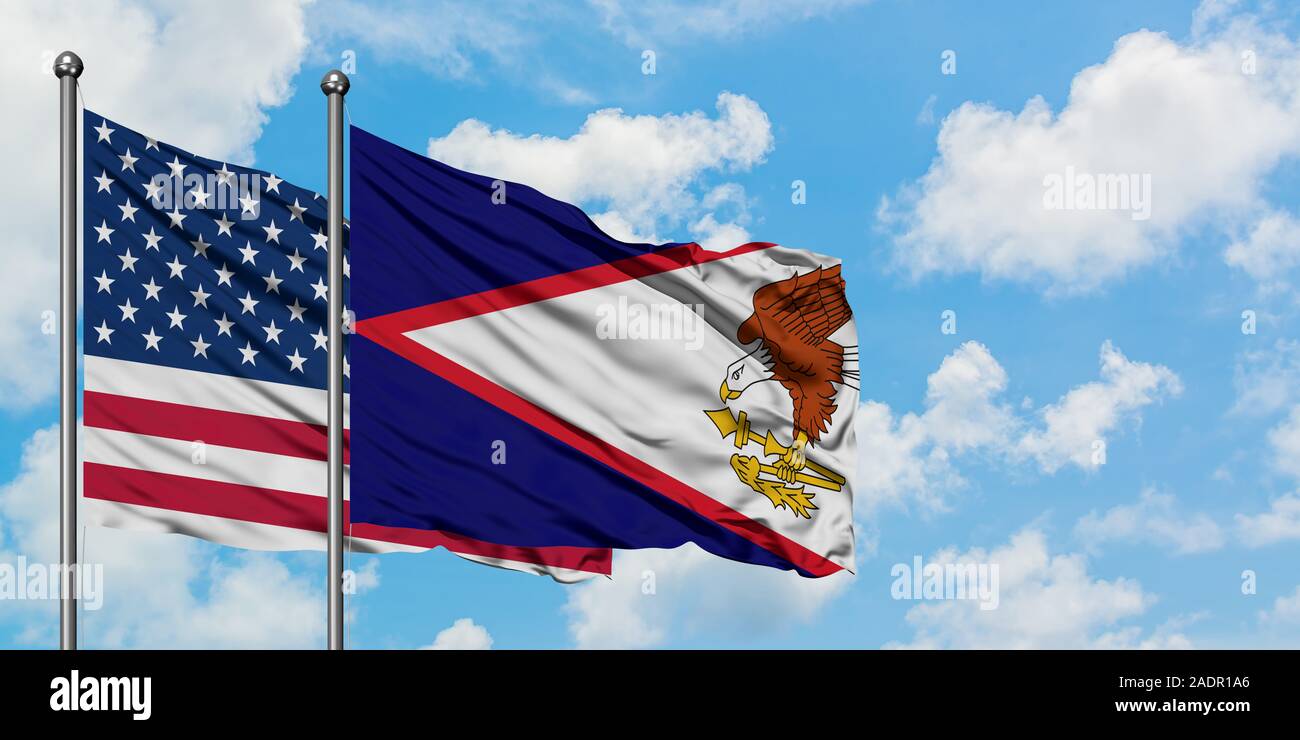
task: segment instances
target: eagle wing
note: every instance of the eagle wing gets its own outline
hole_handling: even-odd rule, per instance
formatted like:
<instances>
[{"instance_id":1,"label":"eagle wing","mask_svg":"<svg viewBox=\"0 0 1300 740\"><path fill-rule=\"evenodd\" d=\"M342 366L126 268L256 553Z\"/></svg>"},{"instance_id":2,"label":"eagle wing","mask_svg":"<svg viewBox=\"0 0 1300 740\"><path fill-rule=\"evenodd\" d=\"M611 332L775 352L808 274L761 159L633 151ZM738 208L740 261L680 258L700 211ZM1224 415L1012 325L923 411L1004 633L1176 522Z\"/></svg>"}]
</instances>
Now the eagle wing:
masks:
<instances>
[{"instance_id":1,"label":"eagle wing","mask_svg":"<svg viewBox=\"0 0 1300 740\"><path fill-rule=\"evenodd\" d=\"M839 265L829 269L820 268L804 275L797 275L785 282L793 281L784 295L774 296L768 307L771 314L792 337L812 347L817 346L849 319L850 312L845 296L845 283L840 274ZM761 296L756 295L756 308ZM766 286L764 290L775 286Z\"/></svg>"},{"instance_id":2,"label":"eagle wing","mask_svg":"<svg viewBox=\"0 0 1300 740\"><path fill-rule=\"evenodd\" d=\"M794 406L794 425L796 432L803 431L812 441L819 439L836 407L833 401L836 394L834 383L842 382L843 348L826 339L847 322L852 315L845 294L845 283L838 265L828 269L821 268L764 286L755 293L753 300L755 312L738 328L737 339L746 345L761 337L771 357L773 375L789 390Z\"/></svg>"},{"instance_id":3,"label":"eagle wing","mask_svg":"<svg viewBox=\"0 0 1300 740\"><path fill-rule=\"evenodd\" d=\"M753 297L754 314L742 324L738 332L739 341L746 345L758 338L781 334L801 345L811 348L816 347L848 321L851 313L845 294L845 282L840 274L842 268L837 265L829 269L821 268L766 285L758 290Z\"/></svg>"}]
</instances>

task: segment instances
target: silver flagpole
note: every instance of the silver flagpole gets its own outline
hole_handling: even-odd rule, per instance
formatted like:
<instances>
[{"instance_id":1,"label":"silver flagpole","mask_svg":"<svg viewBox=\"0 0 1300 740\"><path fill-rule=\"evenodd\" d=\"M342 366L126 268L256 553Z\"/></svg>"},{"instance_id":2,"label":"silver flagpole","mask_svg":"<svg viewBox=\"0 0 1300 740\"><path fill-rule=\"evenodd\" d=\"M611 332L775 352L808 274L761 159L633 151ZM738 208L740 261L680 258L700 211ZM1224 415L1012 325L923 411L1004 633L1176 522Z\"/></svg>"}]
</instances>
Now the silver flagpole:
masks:
<instances>
[{"instance_id":1,"label":"silver flagpole","mask_svg":"<svg viewBox=\"0 0 1300 740\"><path fill-rule=\"evenodd\" d=\"M343 380L344 353L342 324L344 311L343 294L343 144L344 98L350 86L349 78L339 70L332 70L322 78L321 88L328 100L328 402L328 592L328 646L330 650L342 650L344 645L343 610L343 462L344 427Z\"/></svg>"},{"instance_id":2,"label":"silver flagpole","mask_svg":"<svg viewBox=\"0 0 1300 740\"><path fill-rule=\"evenodd\" d=\"M60 340L60 541L61 577L60 648L74 651L77 647L77 482L77 296L78 274L77 198L78 188L78 124L77 95L78 79L83 70L83 62L77 54L66 50L55 59L53 70L60 83Z\"/></svg>"}]
</instances>

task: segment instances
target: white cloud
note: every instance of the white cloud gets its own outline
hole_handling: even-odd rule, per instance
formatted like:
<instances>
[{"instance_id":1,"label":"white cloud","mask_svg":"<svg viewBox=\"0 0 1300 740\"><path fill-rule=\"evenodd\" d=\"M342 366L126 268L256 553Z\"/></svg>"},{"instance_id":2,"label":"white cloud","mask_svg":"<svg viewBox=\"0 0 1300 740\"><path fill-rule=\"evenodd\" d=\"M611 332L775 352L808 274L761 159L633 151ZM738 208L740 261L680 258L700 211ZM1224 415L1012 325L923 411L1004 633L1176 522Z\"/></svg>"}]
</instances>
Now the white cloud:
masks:
<instances>
[{"instance_id":1,"label":"white cloud","mask_svg":"<svg viewBox=\"0 0 1300 740\"><path fill-rule=\"evenodd\" d=\"M1248 17L1201 15L1201 34L1181 45L1160 33L1143 30L1120 37L1106 61L1080 71L1072 81L1067 105L1055 113L1041 96L1030 99L1018 113L968 101L945 118L937 140L938 153L925 175L902 189L896 199L883 199L878 212L882 225L894 232L894 263L915 277L936 273L977 272L986 278L1042 285L1051 293L1085 291L1176 254L1179 237L1201 226L1216 228L1252 223L1269 208L1260 199L1264 180L1283 160L1300 153L1300 47L1290 38L1265 32ZM1129 210L1057 210L1044 207L1045 177L1064 174L1069 166L1079 173L1151 175L1150 220L1136 220ZM1275 244L1264 257L1245 258L1246 246L1229 256L1253 267L1281 258ZM1243 73L1243 50L1252 50L1258 63L1254 74Z\"/></svg>"},{"instance_id":2,"label":"white cloud","mask_svg":"<svg viewBox=\"0 0 1300 740\"><path fill-rule=\"evenodd\" d=\"M1273 454L1273 466L1278 470L1283 473L1300 478L1300 404L1292 407L1287 418L1269 431L1267 438Z\"/></svg>"},{"instance_id":3,"label":"white cloud","mask_svg":"<svg viewBox=\"0 0 1300 740\"><path fill-rule=\"evenodd\" d=\"M159 138L209 156L247 162L266 118L266 109L284 103L307 43L301 2L266 3L248 0L220 3L164 4L118 0L88 4L6 3L0 6L0 26L9 31L0 50L0 63L6 71L7 96L24 103L6 111L6 135L0 142L0 155L10 172L22 174L0 183L0 201L5 202L6 266L0 274L0 350L6 361L0 369L0 407L21 408L41 402L54 394L58 342L41 331L42 312L57 309L57 215L58 209L57 89L51 66L55 54L69 48L81 55L87 67L81 79L84 102L92 109Z\"/></svg>"},{"instance_id":4,"label":"white cloud","mask_svg":"<svg viewBox=\"0 0 1300 740\"><path fill-rule=\"evenodd\" d=\"M1139 629L1121 624L1124 620L1143 615L1155 600L1133 579L1104 580L1089 574L1085 555L1077 553L1053 555L1049 552L1046 535L1034 528L1014 534L1008 543L992 549L974 548L960 554L954 547L927 558L927 563L997 563L999 575L999 601L997 609L985 610L974 600L925 601L907 611L906 622L916 631L910 642L887 647L982 649L1188 647L1186 637L1168 630L1143 638Z\"/></svg>"},{"instance_id":5,"label":"white cloud","mask_svg":"<svg viewBox=\"0 0 1300 740\"><path fill-rule=\"evenodd\" d=\"M1300 400L1300 341L1279 339L1271 349L1247 351L1238 358L1234 371L1234 383L1236 399L1230 413L1248 415L1268 415L1284 409Z\"/></svg>"},{"instance_id":6,"label":"white cloud","mask_svg":"<svg viewBox=\"0 0 1300 740\"><path fill-rule=\"evenodd\" d=\"M672 550L617 551L614 565L615 579L596 579L570 589L566 607L570 632L578 648L645 648L657 646L672 638L706 637L714 640L764 636L797 629L816 615L822 607L849 587L853 579L847 572L819 579L805 579L791 572L739 563L714 556L691 544Z\"/></svg>"},{"instance_id":7,"label":"white cloud","mask_svg":"<svg viewBox=\"0 0 1300 740\"><path fill-rule=\"evenodd\" d=\"M858 500L862 509L869 513L882 504L905 505L912 500L928 512L946 509L946 497L966 483L953 464L958 457L974 454L1009 465L1034 461L1042 472L1052 474L1069 464L1090 471L1100 463L1093 458L1095 440L1104 443L1127 423L1140 420L1142 407L1181 392L1178 376L1164 366L1130 361L1107 340L1100 349L1100 379L1073 388L1058 401L1031 414L1022 413L1003 399L1008 383L1007 373L983 344L971 341L960 345L928 378L923 413L908 412L897 418L888 405L866 400L858 411L856 433L859 443Z\"/></svg>"},{"instance_id":8,"label":"white cloud","mask_svg":"<svg viewBox=\"0 0 1300 740\"><path fill-rule=\"evenodd\" d=\"M857 473L855 507L868 514L885 505L904 506L913 501L924 511L933 512L947 510L946 496L964 486L965 481L951 465L951 457L946 448L933 444L924 414L908 413L896 420L889 405L874 401L866 401L859 407L855 422L859 459Z\"/></svg>"},{"instance_id":9,"label":"white cloud","mask_svg":"<svg viewBox=\"0 0 1300 740\"><path fill-rule=\"evenodd\" d=\"M740 232L726 233L716 216L726 208L744 210L743 190L733 182L698 197L692 190L701 184L706 173L746 171L763 162L773 143L770 120L758 104L748 97L724 92L717 97L718 116L712 118L700 111L683 114L629 116L619 109L604 109L590 114L578 132L567 138L516 134L473 119L463 121L444 137L430 139L428 155L462 169L529 185L564 201L608 210L593 218L621 238L628 235L651 235L661 228L676 228L691 218L694 232L716 239L721 233L735 239Z\"/></svg>"},{"instance_id":10,"label":"white cloud","mask_svg":"<svg viewBox=\"0 0 1300 740\"><path fill-rule=\"evenodd\" d=\"M114 530L96 531L96 539L115 539L113 556L105 561L107 598L105 610L84 616L89 634L104 634L104 647L287 649L319 648L325 644L325 595L314 577L295 574L280 559L265 553L239 553L229 562L204 558L195 551L181 561L197 566L192 570L168 569L169 581L151 577L147 583L137 581L125 592L114 576L133 569L147 576L153 569L142 555L169 551L179 555L198 548L185 544L143 542L140 533ZM102 552L102 544L94 552Z\"/></svg>"},{"instance_id":11,"label":"white cloud","mask_svg":"<svg viewBox=\"0 0 1300 740\"><path fill-rule=\"evenodd\" d=\"M309 19L316 63L343 67L345 72L361 74L377 64L422 69L435 76L463 82L478 83L488 76L529 89L544 100L575 106L591 106L599 100L595 93L566 79L558 70L551 68L542 46L549 34L559 35L571 44L574 26L589 26L592 19L578 8L533 0L517 0L507 3L486 4L477 0L323 0L316 4Z\"/></svg>"},{"instance_id":12,"label":"white cloud","mask_svg":"<svg viewBox=\"0 0 1300 740\"><path fill-rule=\"evenodd\" d=\"M1099 515L1095 510L1076 522L1075 534L1088 548L1094 550L1110 542L1145 542L1168 548L1177 554L1189 554L1217 550L1224 546L1226 538L1220 526L1205 513L1191 515L1180 512L1174 495L1147 488L1142 491L1136 503L1116 506Z\"/></svg>"},{"instance_id":13,"label":"white cloud","mask_svg":"<svg viewBox=\"0 0 1300 740\"><path fill-rule=\"evenodd\" d=\"M1254 515L1236 514L1237 536L1247 547L1259 547L1286 541L1300 539L1300 493L1291 493L1275 499L1271 504L1269 511Z\"/></svg>"},{"instance_id":14,"label":"white cloud","mask_svg":"<svg viewBox=\"0 0 1300 740\"><path fill-rule=\"evenodd\" d=\"M845 8L866 4L870 0L803 0L797 3L775 2L768 0L710 0L686 2L679 0L658 0L651 2L636 0L588 0L600 14L604 28L630 45L669 44L702 37L725 39L737 38L785 23L796 22L827 15Z\"/></svg>"},{"instance_id":15,"label":"white cloud","mask_svg":"<svg viewBox=\"0 0 1300 740\"><path fill-rule=\"evenodd\" d=\"M1263 623L1278 625L1300 625L1300 586L1297 586L1294 592L1289 595L1278 597L1270 610L1260 612L1260 619Z\"/></svg>"},{"instance_id":16,"label":"white cloud","mask_svg":"<svg viewBox=\"0 0 1300 740\"><path fill-rule=\"evenodd\" d=\"M456 620L451 627L446 628L437 634L433 643L420 649L437 650L490 650L493 644L493 639L487 630L469 618L462 618Z\"/></svg>"},{"instance_id":17,"label":"white cloud","mask_svg":"<svg viewBox=\"0 0 1300 740\"><path fill-rule=\"evenodd\" d=\"M926 99L917 115L916 120L916 124L926 126L933 125L935 121L935 112L934 110L938 100L938 96L934 94L930 94Z\"/></svg>"},{"instance_id":18,"label":"white cloud","mask_svg":"<svg viewBox=\"0 0 1300 740\"><path fill-rule=\"evenodd\" d=\"M96 647L289 648L318 648L324 641L324 593L315 577L294 574L276 556L243 552L226 561L214 557L215 548L188 537L88 527L84 533L84 563L103 565L103 607L82 613L83 644ZM58 563L57 501L58 481L58 427L51 427L37 431L25 444L18 474L0 489L0 561L14 563L20 555L30 563ZM14 602L1 615L31 641L50 643L56 641L56 601Z\"/></svg>"},{"instance_id":19,"label":"white cloud","mask_svg":"<svg viewBox=\"0 0 1300 740\"><path fill-rule=\"evenodd\" d=\"M938 370L927 378L926 415L929 436L938 445L957 453L968 449L1001 444L1010 432L1013 422L1011 410L994 400L1007 388L1007 374L985 346L974 342L966 342L942 361Z\"/></svg>"},{"instance_id":20,"label":"white cloud","mask_svg":"<svg viewBox=\"0 0 1300 740\"><path fill-rule=\"evenodd\" d=\"M1007 374L983 344L968 341L943 360L939 368L927 378L926 410L919 415L910 412L895 420L888 405L868 400L859 408L855 428L859 446L858 483L860 508L868 512L885 503L901 504L913 499L927 511L945 510L944 494L965 484L951 465L952 457L971 450L1004 449L1016 423L1012 410L997 399L1007 386Z\"/></svg>"},{"instance_id":21,"label":"white cloud","mask_svg":"<svg viewBox=\"0 0 1300 740\"><path fill-rule=\"evenodd\" d=\"M435 0L431 2L398 2L366 3L349 0L325 0L314 8L310 18L312 35L322 47L335 48L344 44L361 42L362 54L356 60L358 71L372 61L419 66L443 77L462 79L472 76L480 59L498 64L515 55L530 42L523 13L531 9L532 3L488 4L458 0Z\"/></svg>"},{"instance_id":22,"label":"white cloud","mask_svg":"<svg viewBox=\"0 0 1300 740\"><path fill-rule=\"evenodd\" d=\"M1300 264L1300 220L1285 212L1274 212L1266 215L1253 225L1246 236L1231 243L1225 252L1225 261L1230 265L1241 269L1258 282L1266 291L1283 287L1285 274Z\"/></svg>"},{"instance_id":23,"label":"white cloud","mask_svg":"<svg viewBox=\"0 0 1300 740\"><path fill-rule=\"evenodd\" d=\"M1019 441L1018 451L1036 460L1043 472L1052 473L1068 462L1083 468L1096 468L1103 458L1095 456L1097 441L1104 445L1106 436L1116 430L1126 417L1136 417L1136 412L1149 404L1182 394L1181 383L1177 375L1164 366L1130 361L1107 340L1101 348L1101 379L1072 389L1056 403L1044 408L1040 414L1046 424L1042 430L1032 431Z\"/></svg>"}]
</instances>

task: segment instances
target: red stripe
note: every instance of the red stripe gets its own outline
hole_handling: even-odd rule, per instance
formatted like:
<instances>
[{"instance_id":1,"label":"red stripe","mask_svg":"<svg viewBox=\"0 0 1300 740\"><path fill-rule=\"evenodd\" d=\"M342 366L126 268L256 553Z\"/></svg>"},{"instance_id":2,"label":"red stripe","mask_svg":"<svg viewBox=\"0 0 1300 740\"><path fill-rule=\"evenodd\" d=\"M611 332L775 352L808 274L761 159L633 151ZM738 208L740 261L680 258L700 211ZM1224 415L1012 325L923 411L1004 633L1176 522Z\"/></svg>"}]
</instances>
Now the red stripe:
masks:
<instances>
[{"instance_id":1,"label":"red stripe","mask_svg":"<svg viewBox=\"0 0 1300 740\"><path fill-rule=\"evenodd\" d=\"M399 355L502 409L702 516L757 544L814 576L828 575L843 569L840 565L742 514L641 460L612 446L595 436L400 334L389 334L387 325L373 325L359 332Z\"/></svg>"},{"instance_id":2,"label":"red stripe","mask_svg":"<svg viewBox=\"0 0 1300 740\"><path fill-rule=\"evenodd\" d=\"M404 332L562 296L762 250L775 246L771 243L753 242L722 252L712 252L692 243L508 286L367 319L354 324L359 334L367 335L366 329L400 334Z\"/></svg>"},{"instance_id":3,"label":"red stripe","mask_svg":"<svg viewBox=\"0 0 1300 740\"><path fill-rule=\"evenodd\" d=\"M86 390L84 394L84 426L180 440L200 440L207 444L323 461L327 459L327 428L321 425L111 394ZM349 464L349 430L344 431L344 463Z\"/></svg>"},{"instance_id":4,"label":"red stripe","mask_svg":"<svg viewBox=\"0 0 1300 740\"><path fill-rule=\"evenodd\" d=\"M326 532L326 499L322 497L88 462L83 464L84 496L90 498L317 532ZM612 553L608 550L577 547L550 547L532 548L498 545L444 532L400 528L358 523L352 526L352 536L367 539L425 548L445 547L457 553L607 575L611 572ZM349 509L346 501L344 522L349 522Z\"/></svg>"}]
</instances>

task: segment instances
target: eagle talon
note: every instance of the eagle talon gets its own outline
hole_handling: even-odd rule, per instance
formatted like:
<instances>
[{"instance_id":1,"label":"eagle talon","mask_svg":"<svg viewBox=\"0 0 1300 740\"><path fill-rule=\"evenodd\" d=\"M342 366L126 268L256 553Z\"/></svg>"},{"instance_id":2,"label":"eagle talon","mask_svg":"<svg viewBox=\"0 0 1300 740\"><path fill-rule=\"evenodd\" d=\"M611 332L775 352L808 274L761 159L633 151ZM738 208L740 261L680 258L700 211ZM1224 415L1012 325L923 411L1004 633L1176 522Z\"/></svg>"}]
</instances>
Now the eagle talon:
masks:
<instances>
[{"instance_id":1,"label":"eagle talon","mask_svg":"<svg viewBox=\"0 0 1300 740\"><path fill-rule=\"evenodd\" d=\"M804 432L799 432L793 443L773 466L778 470L777 474L780 479L787 482L793 482L798 472L807 465L806 447L809 440Z\"/></svg>"},{"instance_id":2,"label":"eagle talon","mask_svg":"<svg viewBox=\"0 0 1300 740\"><path fill-rule=\"evenodd\" d=\"M783 460L776 462L774 466L776 476L780 480L786 483L790 483L794 482L796 472Z\"/></svg>"}]
</instances>

